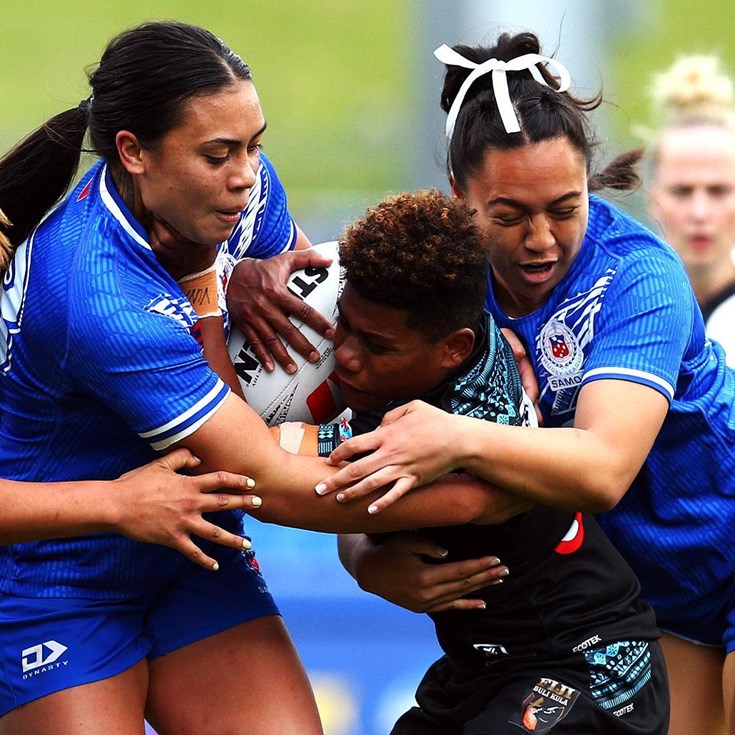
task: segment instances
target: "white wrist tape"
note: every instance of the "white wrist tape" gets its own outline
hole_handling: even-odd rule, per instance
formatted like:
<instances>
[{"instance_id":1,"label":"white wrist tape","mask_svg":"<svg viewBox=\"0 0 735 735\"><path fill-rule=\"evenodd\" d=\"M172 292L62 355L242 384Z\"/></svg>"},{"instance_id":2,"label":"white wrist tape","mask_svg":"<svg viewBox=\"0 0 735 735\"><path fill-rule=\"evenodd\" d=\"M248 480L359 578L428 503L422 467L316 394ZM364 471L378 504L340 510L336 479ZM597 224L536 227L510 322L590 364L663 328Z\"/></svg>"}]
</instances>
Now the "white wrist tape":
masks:
<instances>
[{"instance_id":1,"label":"white wrist tape","mask_svg":"<svg viewBox=\"0 0 735 735\"><path fill-rule=\"evenodd\" d=\"M279 446L286 451L293 454L298 454L304 437L305 431L302 422L286 422L279 425L280 432L279 437Z\"/></svg>"}]
</instances>

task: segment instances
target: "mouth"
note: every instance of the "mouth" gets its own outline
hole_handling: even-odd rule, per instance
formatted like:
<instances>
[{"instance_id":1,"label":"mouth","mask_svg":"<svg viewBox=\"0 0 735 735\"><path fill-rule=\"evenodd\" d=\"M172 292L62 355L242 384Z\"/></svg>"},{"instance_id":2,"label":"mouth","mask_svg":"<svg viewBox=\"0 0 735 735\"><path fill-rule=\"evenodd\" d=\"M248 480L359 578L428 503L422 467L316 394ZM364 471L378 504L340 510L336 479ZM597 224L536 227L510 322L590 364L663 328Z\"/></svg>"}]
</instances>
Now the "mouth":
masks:
<instances>
[{"instance_id":1,"label":"mouth","mask_svg":"<svg viewBox=\"0 0 735 735\"><path fill-rule=\"evenodd\" d=\"M216 210L216 215L219 220L225 224L233 226L237 223L242 214L242 209L238 209L226 210Z\"/></svg>"},{"instance_id":2,"label":"mouth","mask_svg":"<svg viewBox=\"0 0 735 735\"><path fill-rule=\"evenodd\" d=\"M370 405L375 401L372 393L359 388L355 386L344 378L337 370L336 375L339 380L340 390L346 403L351 408L360 410Z\"/></svg>"},{"instance_id":3,"label":"mouth","mask_svg":"<svg viewBox=\"0 0 735 735\"><path fill-rule=\"evenodd\" d=\"M543 283L551 276L557 263L556 261L550 261L539 263L525 263L518 266L525 279L530 282L535 283Z\"/></svg>"},{"instance_id":4,"label":"mouth","mask_svg":"<svg viewBox=\"0 0 735 735\"><path fill-rule=\"evenodd\" d=\"M710 247L712 242L712 238L704 235L693 235L688 238L689 245L694 251L699 252L706 251Z\"/></svg>"}]
</instances>

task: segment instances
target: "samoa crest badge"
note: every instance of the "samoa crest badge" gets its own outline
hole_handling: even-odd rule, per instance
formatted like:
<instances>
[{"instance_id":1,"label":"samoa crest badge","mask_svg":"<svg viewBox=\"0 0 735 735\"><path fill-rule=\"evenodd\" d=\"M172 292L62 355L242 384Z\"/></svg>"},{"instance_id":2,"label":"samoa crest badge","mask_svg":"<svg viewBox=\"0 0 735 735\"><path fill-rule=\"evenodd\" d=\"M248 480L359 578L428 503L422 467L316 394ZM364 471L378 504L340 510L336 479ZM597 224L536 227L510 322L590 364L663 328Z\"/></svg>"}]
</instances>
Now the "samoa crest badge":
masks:
<instances>
[{"instance_id":1,"label":"samoa crest badge","mask_svg":"<svg viewBox=\"0 0 735 735\"><path fill-rule=\"evenodd\" d=\"M543 328L539 336L540 360L549 375L549 386L554 390L572 387L579 383L581 377L580 372L584 359L584 354L577 337L571 329L563 322L553 318Z\"/></svg>"}]
</instances>

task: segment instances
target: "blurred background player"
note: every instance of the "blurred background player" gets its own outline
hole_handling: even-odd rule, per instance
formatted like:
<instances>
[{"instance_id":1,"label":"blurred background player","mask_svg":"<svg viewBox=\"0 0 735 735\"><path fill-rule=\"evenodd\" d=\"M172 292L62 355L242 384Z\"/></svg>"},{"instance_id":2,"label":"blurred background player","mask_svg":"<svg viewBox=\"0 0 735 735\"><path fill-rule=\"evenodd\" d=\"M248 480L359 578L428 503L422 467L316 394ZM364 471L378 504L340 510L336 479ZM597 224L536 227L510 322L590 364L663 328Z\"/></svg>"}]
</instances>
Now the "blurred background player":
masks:
<instances>
[{"instance_id":1,"label":"blurred background player","mask_svg":"<svg viewBox=\"0 0 735 735\"><path fill-rule=\"evenodd\" d=\"M651 93L654 113L662 120L649 146L650 176L648 209L651 216L660 226L664 237L677 250L683 261L705 321L707 335L724 345L729 365L735 365L735 132L735 104L732 79L722 72L718 58L714 56L688 56L681 58L666 71L655 75Z\"/></svg>"}]
</instances>

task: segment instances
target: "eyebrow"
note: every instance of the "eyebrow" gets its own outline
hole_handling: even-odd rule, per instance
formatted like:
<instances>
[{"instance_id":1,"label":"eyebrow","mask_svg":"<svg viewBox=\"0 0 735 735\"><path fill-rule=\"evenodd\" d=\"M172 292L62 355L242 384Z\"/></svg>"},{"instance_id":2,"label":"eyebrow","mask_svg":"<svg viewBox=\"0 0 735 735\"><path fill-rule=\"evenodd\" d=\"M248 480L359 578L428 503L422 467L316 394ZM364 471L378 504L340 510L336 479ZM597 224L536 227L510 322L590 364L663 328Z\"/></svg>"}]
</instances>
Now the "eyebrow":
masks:
<instances>
[{"instance_id":1,"label":"eyebrow","mask_svg":"<svg viewBox=\"0 0 735 735\"><path fill-rule=\"evenodd\" d=\"M339 301L337 303L338 313L340 317L347 325L350 331L356 331L360 334L368 338L368 339L381 341L392 344L391 340L383 334L379 332L372 332L360 328L356 330L347 317L345 316Z\"/></svg>"},{"instance_id":2,"label":"eyebrow","mask_svg":"<svg viewBox=\"0 0 735 735\"><path fill-rule=\"evenodd\" d=\"M525 208L524 204L514 199L506 197L498 197L487 202L488 205L505 205L520 208ZM582 196L582 191L573 191L565 194L550 202L548 206L554 206L565 202L566 200Z\"/></svg>"},{"instance_id":3,"label":"eyebrow","mask_svg":"<svg viewBox=\"0 0 735 735\"><path fill-rule=\"evenodd\" d=\"M243 142L240 140L224 138L217 138L206 141L206 144L221 144L231 146L242 146ZM251 137L249 142L257 138L262 135L265 131L267 127L267 120L260 129L253 135Z\"/></svg>"}]
</instances>

